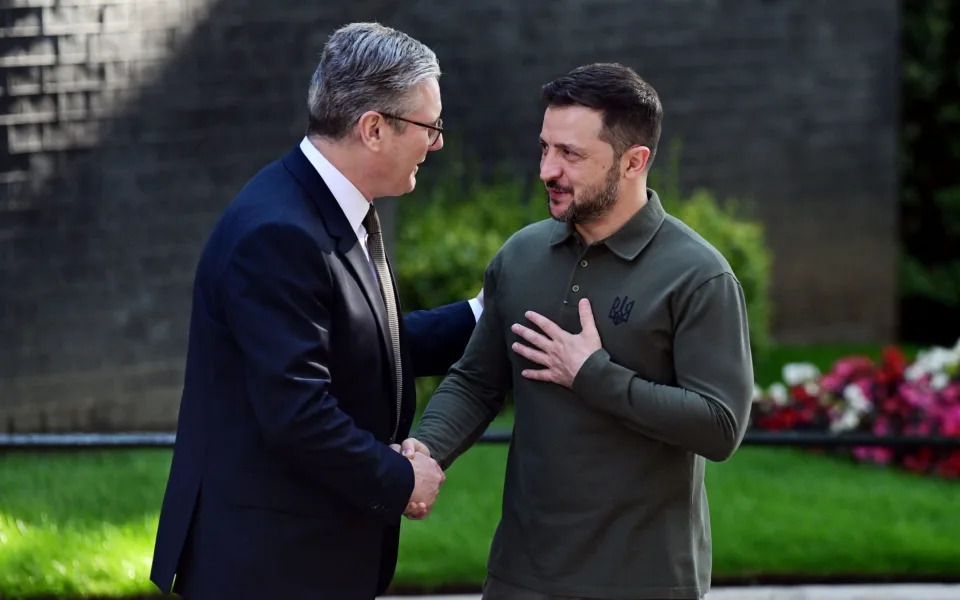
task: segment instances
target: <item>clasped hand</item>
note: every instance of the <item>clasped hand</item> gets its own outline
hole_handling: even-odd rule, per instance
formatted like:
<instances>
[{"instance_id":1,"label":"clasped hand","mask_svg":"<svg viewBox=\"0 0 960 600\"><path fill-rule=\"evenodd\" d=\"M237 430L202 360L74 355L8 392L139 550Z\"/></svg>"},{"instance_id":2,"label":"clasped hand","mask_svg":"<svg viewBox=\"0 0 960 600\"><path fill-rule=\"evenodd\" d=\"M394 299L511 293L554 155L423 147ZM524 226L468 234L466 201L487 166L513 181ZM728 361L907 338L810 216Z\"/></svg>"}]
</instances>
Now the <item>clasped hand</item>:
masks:
<instances>
[{"instance_id":1,"label":"clasped hand","mask_svg":"<svg viewBox=\"0 0 960 600\"><path fill-rule=\"evenodd\" d=\"M430 512L439 493L440 487L444 482L446 477L439 465L431 458L429 449L424 445L414 438L409 438L400 445L391 443L390 448L411 460L415 476L415 486L404 514L408 518L417 520L424 519Z\"/></svg>"}]
</instances>

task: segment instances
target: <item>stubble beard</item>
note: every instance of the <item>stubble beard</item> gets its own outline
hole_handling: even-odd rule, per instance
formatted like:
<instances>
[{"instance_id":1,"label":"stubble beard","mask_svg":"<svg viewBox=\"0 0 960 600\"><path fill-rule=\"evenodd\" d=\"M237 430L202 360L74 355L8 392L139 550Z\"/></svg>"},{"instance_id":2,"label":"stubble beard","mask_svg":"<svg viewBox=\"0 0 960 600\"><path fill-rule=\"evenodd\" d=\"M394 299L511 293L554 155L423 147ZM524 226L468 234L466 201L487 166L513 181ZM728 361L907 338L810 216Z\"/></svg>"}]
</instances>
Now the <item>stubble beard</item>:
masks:
<instances>
[{"instance_id":1,"label":"stubble beard","mask_svg":"<svg viewBox=\"0 0 960 600\"><path fill-rule=\"evenodd\" d=\"M574 225L583 225L591 223L607 215L615 204L619 193L619 171L615 164L608 171L603 182L595 186L583 190L580 194L581 198L573 197L568 207L559 215L552 217L557 221L570 223ZM564 188L551 182L545 187L566 191L573 191L569 188ZM548 209L550 200L548 191L547 197Z\"/></svg>"}]
</instances>

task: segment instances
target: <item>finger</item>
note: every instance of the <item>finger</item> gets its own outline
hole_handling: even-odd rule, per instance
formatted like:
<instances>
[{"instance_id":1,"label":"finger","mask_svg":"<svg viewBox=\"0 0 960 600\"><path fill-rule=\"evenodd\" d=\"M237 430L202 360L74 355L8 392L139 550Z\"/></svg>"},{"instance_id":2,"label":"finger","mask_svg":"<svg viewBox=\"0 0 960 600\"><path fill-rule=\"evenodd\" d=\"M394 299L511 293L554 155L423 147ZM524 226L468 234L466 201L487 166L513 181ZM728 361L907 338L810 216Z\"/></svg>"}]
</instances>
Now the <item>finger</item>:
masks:
<instances>
[{"instance_id":1,"label":"finger","mask_svg":"<svg viewBox=\"0 0 960 600\"><path fill-rule=\"evenodd\" d=\"M423 454L428 457L431 457L431 453L428 447L418 440L414 438L408 438L415 443L414 444L416 452Z\"/></svg>"},{"instance_id":2,"label":"finger","mask_svg":"<svg viewBox=\"0 0 960 600\"><path fill-rule=\"evenodd\" d=\"M549 369L524 369L521 373L523 377L533 380L547 382L555 382L556 378L553 372Z\"/></svg>"},{"instance_id":3,"label":"finger","mask_svg":"<svg viewBox=\"0 0 960 600\"><path fill-rule=\"evenodd\" d=\"M524 316L540 328L550 339L555 340L568 333L561 328L549 319L533 311L527 311Z\"/></svg>"},{"instance_id":4,"label":"finger","mask_svg":"<svg viewBox=\"0 0 960 600\"><path fill-rule=\"evenodd\" d=\"M392 450L398 453L402 452L401 451L401 446L398 444L390 444L389 447Z\"/></svg>"},{"instance_id":5,"label":"finger","mask_svg":"<svg viewBox=\"0 0 960 600\"><path fill-rule=\"evenodd\" d=\"M408 438L403 441L401 446L403 455L408 458L413 458L415 453L417 450L417 446L418 444L422 446L419 441L414 438Z\"/></svg>"},{"instance_id":6,"label":"finger","mask_svg":"<svg viewBox=\"0 0 960 600\"><path fill-rule=\"evenodd\" d=\"M512 349L521 356L533 362L546 367L549 367L549 355L541 351L528 347L518 342L512 343Z\"/></svg>"},{"instance_id":7,"label":"finger","mask_svg":"<svg viewBox=\"0 0 960 600\"><path fill-rule=\"evenodd\" d=\"M516 323L512 325L511 330L525 340L542 350L546 350L548 346L553 341L542 335L523 325Z\"/></svg>"},{"instance_id":8,"label":"finger","mask_svg":"<svg viewBox=\"0 0 960 600\"><path fill-rule=\"evenodd\" d=\"M589 300L583 297L578 304L580 320L583 332L597 333L597 329Z\"/></svg>"}]
</instances>

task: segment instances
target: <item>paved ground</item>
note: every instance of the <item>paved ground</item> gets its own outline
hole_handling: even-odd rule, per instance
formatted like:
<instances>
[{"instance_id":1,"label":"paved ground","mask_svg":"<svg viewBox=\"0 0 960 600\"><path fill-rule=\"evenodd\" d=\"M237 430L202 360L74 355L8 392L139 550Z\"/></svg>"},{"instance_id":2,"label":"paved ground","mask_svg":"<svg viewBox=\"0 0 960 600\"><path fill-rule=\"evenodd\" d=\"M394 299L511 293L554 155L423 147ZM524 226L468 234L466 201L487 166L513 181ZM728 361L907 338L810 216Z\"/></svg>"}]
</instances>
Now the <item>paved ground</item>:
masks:
<instances>
[{"instance_id":1,"label":"paved ground","mask_svg":"<svg viewBox=\"0 0 960 600\"><path fill-rule=\"evenodd\" d=\"M837 586L762 587L739 587L717 588L707 595L706 600L960 600L960 585L857 585ZM480 600L480 595L473 595L406 597L386 597L381 600Z\"/></svg>"}]
</instances>

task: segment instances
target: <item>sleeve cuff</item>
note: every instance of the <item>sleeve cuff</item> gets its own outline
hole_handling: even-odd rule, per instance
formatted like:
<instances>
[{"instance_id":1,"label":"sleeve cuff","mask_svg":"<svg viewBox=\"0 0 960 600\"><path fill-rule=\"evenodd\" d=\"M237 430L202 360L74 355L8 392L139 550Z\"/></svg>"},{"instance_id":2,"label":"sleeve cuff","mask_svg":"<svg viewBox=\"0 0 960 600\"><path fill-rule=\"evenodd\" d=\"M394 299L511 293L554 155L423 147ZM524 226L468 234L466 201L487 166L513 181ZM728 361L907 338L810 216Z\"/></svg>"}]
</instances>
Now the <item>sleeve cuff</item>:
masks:
<instances>
[{"instance_id":1,"label":"sleeve cuff","mask_svg":"<svg viewBox=\"0 0 960 600\"><path fill-rule=\"evenodd\" d=\"M621 391L628 388L631 380L635 375L632 371L612 362L609 353L601 348L590 355L581 367L574 379L571 386L572 391L579 397L589 403L600 403L607 404L609 400L616 399Z\"/></svg>"},{"instance_id":2,"label":"sleeve cuff","mask_svg":"<svg viewBox=\"0 0 960 600\"><path fill-rule=\"evenodd\" d=\"M370 502L366 507L384 522L390 523L394 522L402 517L413 491L415 483L414 471L409 459L389 449L385 449L384 456L389 465L387 469L390 474L385 496L382 501L376 500Z\"/></svg>"},{"instance_id":3,"label":"sleeve cuff","mask_svg":"<svg viewBox=\"0 0 960 600\"><path fill-rule=\"evenodd\" d=\"M467 301L473 313L475 321L479 321L481 315L483 311L483 308L477 298L473 298Z\"/></svg>"}]
</instances>

